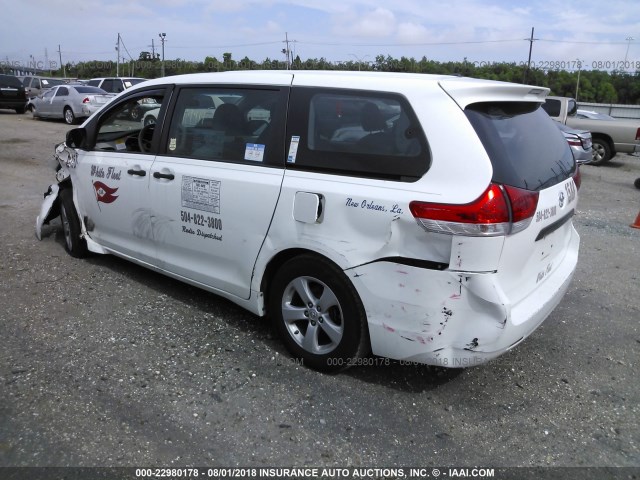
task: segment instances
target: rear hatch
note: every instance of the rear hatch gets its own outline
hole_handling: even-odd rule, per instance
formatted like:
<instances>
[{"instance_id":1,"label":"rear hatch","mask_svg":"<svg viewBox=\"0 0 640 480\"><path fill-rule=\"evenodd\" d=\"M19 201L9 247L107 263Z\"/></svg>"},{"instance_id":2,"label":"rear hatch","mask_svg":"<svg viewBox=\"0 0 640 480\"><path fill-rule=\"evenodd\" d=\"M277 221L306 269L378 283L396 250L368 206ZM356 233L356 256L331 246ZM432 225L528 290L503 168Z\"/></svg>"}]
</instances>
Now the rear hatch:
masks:
<instances>
[{"instance_id":1,"label":"rear hatch","mask_svg":"<svg viewBox=\"0 0 640 480\"><path fill-rule=\"evenodd\" d=\"M26 103L25 91L24 87L17 77L9 75L0 75L0 102L4 103L15 104L18 102L23 101Z\"/></svg>"},{"instance_id":2,"label":"rear hatch","mask_svg":"<svg viewBox=\"0 0 640 480\"><path fill-rule=\"evenodd\" d=\"M510 201L511 216L515 217L510 232L506 235L498 269L501 285L511 302L518 303L552 276L572 247L575 233L571 220L576 208L579 183L579 172L567 142L562 134L538 102L518 101L481 102L470 103L463 110L482 142L493 166L492 182L506 191Z\"/></svg>"}]
</instances>

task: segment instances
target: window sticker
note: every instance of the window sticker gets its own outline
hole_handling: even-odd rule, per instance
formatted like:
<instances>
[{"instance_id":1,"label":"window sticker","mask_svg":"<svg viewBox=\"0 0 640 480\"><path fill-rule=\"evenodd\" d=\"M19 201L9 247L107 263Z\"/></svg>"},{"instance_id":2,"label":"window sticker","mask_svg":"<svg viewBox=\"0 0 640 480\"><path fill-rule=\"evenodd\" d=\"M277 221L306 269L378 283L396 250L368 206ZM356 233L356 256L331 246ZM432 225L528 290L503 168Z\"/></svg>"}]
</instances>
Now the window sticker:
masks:
<instances>
[{"instance_id":1,"label":"window sticker","mask_svg":"<svg viewBox=\"0 0 640 480\"><path fill-rule=\"evenodd\" d=\"M209 179L192 177L188 176L183 176L182 180L181 199L182 207L191 208L216 214L220 214L220 191L221 181Z\"/></svg>"},{"instance_id":2,"label":"window sticker","mask_svg":"<svg viewBox=\"0 0 640 480\"><path fill-rule=\"evenodd\" d=\"M292 136L287 159L287 163L295 163L297 154L298 147L300 139L300 136Z\"/></svg>"},{"instance_id":3,"label":"window sticker","mask_svg":"<svg viewBox=\"0 0 640 480\"><path fill-rule=\"evenodd\" d=\"M247 143L244 156L244 160L258 162L263 162L265 149L265 144L259 144Z\"/></svg>"},{"instance_id":4,"label":"window sticker","mask_svg":"<svg viewBox=\"0 0 640 480\"><path fill-rule=\"evenodd\" d=\"M169 150L171 150L172 151L176 149L177 145L177 139L175 138L171 138L169 144Z\"/></svg>"},{"instance_id":5,"label":"window sticker","mask_svg":"<svg viewBox=\"0 0 640 480\"><path fill-rule=\"evenodd\" d=\"M116 150L125 150L126 148L125 140L123 139L119 139L115 141Z\"/></svg>"}]
</instances>

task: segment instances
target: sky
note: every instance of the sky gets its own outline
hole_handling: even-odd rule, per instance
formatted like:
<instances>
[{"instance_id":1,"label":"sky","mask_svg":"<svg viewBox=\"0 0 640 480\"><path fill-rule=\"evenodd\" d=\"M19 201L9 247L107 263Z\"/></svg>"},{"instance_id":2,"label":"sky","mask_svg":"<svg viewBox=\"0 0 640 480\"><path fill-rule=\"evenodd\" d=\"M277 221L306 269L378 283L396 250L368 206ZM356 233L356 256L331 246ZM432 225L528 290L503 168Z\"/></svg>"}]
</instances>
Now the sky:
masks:
<instances>
[{"instance_id":1,"label":"sky","mask_svg":"<svg viewBox=\"0 0 640 480\"><path fill-rule=\"evenodd\" d=\"M208 56L222 60L223 53L230 52L236 61L246 57L258 62L270 58L284 61L285 38L290 39L289 48L303 60L322 57L331 61L373 62L378 55L442 61L467 61L479 65L494 62L526 62L529 54L531 28L535 28L531 59L532 65L544 68L623 70L640 64L640 2L636 0L530 0L526 2L503 0L393 0L173 0L30 0L26 2L2 2L3 21L0 30L0 64L44 66L48 59L56 69L60 61L72 63L94 60L115 62L118 33L122 39L120 58L138 60L141 51L162 53L159 33L165 33L164 58L201 62Z\"/></svg>"}]
</instances>

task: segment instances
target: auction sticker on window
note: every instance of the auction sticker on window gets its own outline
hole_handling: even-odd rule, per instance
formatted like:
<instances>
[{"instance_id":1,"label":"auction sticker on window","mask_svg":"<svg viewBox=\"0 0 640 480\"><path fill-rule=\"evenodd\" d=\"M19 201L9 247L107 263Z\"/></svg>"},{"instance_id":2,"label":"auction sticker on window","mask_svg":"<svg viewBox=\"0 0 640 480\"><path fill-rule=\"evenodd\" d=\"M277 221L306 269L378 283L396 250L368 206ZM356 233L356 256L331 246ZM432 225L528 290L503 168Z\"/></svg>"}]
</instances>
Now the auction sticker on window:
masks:
<instances>
[{"instance_id":1,"label":"auction sticker on window","mask_svg":"<svg viewBox=\"0 0 640 480\"><path fill-rule=\"evenodd\" d=\"M220 214L220 193L221 181L187 176L183 176L182 182L181 201L183 207L191 208L216 214Z\"/></svg>"}]
</instances>

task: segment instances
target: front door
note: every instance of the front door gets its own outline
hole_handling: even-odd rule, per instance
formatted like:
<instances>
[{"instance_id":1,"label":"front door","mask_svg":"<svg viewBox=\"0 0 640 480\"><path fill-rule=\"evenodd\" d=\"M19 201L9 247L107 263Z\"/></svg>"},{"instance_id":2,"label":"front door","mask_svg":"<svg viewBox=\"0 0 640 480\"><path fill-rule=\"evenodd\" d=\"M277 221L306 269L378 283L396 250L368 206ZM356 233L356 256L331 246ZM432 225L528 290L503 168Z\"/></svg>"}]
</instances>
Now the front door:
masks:
<instances>
[{"instance_id":1,"label":"front door","mask_svg":"<svg viewBox=\"0 0 640 480\"><path fill-rule=\"evenodd\" d=\"M129 112L141 99L152 98L161 104L164 100L164 89L136 93L101 114L95 129L90 129L95 138L88 140L94 144L90 151L84 152L78 157L78 163L72 175L72 181L81 217L84 219L89 236L104 247L118 254L150 264L156 264L155 245L156 236L161 235L163 218L154 214L149 201L149 187L151 167L155 158L154 143L155 126L143 127L141 120L131 120Z\"/></svg>"}]
</instances>

